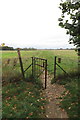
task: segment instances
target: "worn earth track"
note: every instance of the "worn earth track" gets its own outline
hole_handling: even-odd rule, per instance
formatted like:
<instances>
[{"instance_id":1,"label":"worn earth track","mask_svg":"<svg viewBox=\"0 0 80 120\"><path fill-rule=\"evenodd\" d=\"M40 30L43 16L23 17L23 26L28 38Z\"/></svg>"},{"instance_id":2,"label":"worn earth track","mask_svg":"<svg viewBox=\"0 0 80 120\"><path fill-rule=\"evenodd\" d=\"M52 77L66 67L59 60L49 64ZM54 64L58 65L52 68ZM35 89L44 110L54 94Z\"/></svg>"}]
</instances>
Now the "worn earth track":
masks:
<instances>
[{"instance_id":1,"label":"worn earth track","mask_svg":"<svg viewBox=\"0 0 80 120\"><path fill-rule=\"evenodd\" d=\"M60 107L60 99L57 98L60 97L62 93L63 93L65 89L63 85L60 85L56 83L55 84L51 84L51 78L48 73L47 78L47 87L44 91L43 89L43 95L46 99L48 102L45 106L45 114L42 116L45 118L68 118L68 116L65 110L60 108L59 105ZM44 85L44 75L41 75L41 78L43 82L43 87Z\"/></svg>"}]
</instances>

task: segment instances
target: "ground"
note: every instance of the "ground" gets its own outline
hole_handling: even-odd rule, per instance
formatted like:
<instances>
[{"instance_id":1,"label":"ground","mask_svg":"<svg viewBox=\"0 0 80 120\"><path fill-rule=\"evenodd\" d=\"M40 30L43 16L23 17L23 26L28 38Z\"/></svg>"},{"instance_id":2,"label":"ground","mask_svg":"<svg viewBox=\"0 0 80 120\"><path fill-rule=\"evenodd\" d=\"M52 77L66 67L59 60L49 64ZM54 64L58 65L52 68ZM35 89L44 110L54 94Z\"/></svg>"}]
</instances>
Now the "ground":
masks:
<instances>
[{"instance_id":1,"label":"ground","mask_svg":"<svg viewBox=\"0 0 80 120\"><path fill-rule=\"evenodd\" d=\"M58 83L51 84L51 78L48 73L47 78L47 87L44 91L43 89L43 95L46 99L47 100L47 104L43 107L45 107L45 112L43 116L45 117L43 118L68 118L68 116L65 110L60 108L60 99L58 99L65 90L64 86L62 85L56 84ZM44 83L44 75L41 76L41 77L43 81L43 82ZM45 85L43 84L43 86Z\"/></svg>"}]
</instances>

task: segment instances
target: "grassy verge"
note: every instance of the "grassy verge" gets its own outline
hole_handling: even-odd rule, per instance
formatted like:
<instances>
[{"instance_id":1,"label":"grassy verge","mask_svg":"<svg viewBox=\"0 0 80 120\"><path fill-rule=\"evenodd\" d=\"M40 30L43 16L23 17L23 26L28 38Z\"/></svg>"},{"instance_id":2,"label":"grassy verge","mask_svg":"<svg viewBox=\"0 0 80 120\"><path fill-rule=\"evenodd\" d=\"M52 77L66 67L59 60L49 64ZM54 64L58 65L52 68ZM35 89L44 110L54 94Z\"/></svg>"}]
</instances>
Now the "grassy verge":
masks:
<instances>
[{"instance_id":1,"label":"grassy verge","mask_svg":"<svg viewBox=\"0 0 80 120\"><path fill-rule=\"evenodd\" d=\"M7 83L7 84L3 86L2 93L2 95L3 99L2 97L3 102L2 107L3 112L2 113L3 118L40 118L43 116L41 115L44 111L45 98L42 97L42 90L39 88L41 88L41 84L40 86L39 83L41 81L34 83L36 84L30 82L22 81L21 80L17 82L16 81L11 83Z\"/></svg>"},{"instance_id":2,"label":"grassy verge","mask_svg":"<svg viewBox=\"0 0 80 120\"><path fill-rule=\"evenodd\" d=\"M59 99L61 99L61 103L60 107L66 110L67 114L68 114L69 118L76 118L80 117L79 114L80 109L79 111L80 106L79 101L79 95L80 97L79 92L78 78L76 77L72 78L68 78L57 81L58 84L64 85L64 86L66 89L62 95Z\"/></svg>"}]
</instances>

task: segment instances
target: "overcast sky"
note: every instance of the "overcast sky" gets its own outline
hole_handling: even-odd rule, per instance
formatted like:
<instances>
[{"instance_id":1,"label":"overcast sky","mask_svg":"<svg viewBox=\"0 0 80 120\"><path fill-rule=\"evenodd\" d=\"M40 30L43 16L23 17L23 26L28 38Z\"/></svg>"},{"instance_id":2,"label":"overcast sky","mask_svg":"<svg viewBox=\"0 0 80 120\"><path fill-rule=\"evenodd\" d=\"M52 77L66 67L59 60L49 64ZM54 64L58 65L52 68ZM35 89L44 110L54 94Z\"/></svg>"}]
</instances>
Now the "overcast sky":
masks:
<instances>
[{"instance_id":1,"label":"overcast sky","mask_svg":"<svg viewBox=\"0 0 80 120\"><path fill-rule=\"evenodd\" d=\"M7 45L15 47L25 47L30 48L28 47L43 48L69 48L73 47L73 45L69 45L68 41L70 36L66 35L66 31L58 26L58 18L60 17L61 13L60 9L58 8L59 6L60 0L55 0L55 3L54 0L0 0L0 44L4 42Z\"/></svg>"}]
</instances>

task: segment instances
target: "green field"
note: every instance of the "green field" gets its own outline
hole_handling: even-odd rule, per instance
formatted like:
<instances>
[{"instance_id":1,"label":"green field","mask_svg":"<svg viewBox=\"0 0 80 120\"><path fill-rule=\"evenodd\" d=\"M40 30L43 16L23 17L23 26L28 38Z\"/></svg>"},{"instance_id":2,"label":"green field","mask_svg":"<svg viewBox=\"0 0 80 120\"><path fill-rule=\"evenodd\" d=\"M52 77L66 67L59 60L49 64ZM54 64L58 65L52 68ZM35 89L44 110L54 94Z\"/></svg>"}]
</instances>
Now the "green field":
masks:
<instances>
[{"instance_id":1,"label":"green field","mask_svg":"<svg viewBox=\"0 0 80 120\"><path fill-rule=\"evenodd\" d=\"M24 69L25 69L30 65L32 61L31 62L31 57L36 57L43 58L47 59L48 65L48 72L51 74L53 74L54 70L54 58L56 55L58 59L60 56L61 60L61 63L59 64L67 73L71 74L75 74L77 71L77 66L78 68L77 63L78 59L77 57L77 53L73 50L36 50L34 51L21 51L21 53ZM13 60L14 58L18 58L17 51L4 51L2 52L3 66L3 71L4 73L5 69L7 69L9 70L9 68L11 73L11 68L13 65ZM57 68L57 76L60 76L64 74L64 73L58 66ZM7 68L4 68L5 65L4 65L9 57L11 61L10 63L11 63L8 67L8 69L7 66L5 67ZM19 62L18 60L17 68L15 68L16 70L20 72ZM32 74L30 73L31 71L30 69L28 73L27 71L27 74Z\"/></svg>"},{"instance_id":2,"label":"green field","mask_svg":"<svg viewBox=\"0 0 80 120\"><path fill-rule=\"evenodd\" d=\"M44 112L44 108L43 107L45 103L45 99L43 98L41 94L42 84L40 80L38 78L34 80L30 79L28 83L28 76L29 78L32 73L31 70L31 68L25 73L26 77L26 81L23 81L22 79L20 67L17 51L2 51L2 74L3 92L3 118L25 118L35 118L35 116L40 118L42 113ZM32 62L32 61L31 57L36 57L43 58L47 59L48 65L48 73L52 76L54 72L54 57L57 56L57 58L61 58L61 63L56 62L73 78L73 80L70 79L72 78L64 79L66 78L61 76L64 76L64 72L58 67L57 68L57 79L63 78L63 80L58 84L64 84L69 87L67 89L71 91L74 91L75 88L75 92L71 92L72 96L73 97L68 96L67 98L63 98L65 99L62 105L63 108L66 107L66 111L68 111L68 105L71 104L70 100L74 99L73 95L77 93L77 80L75 80L75 76L77 75L78 66L77 62L78 62L77 52L76 52L73 50L36 50L32 51L21 51L21 55L23 63L24 69L26 69ZM72 113L69 113L70 116L74 115L74 107ZM17 61L16 65L14 65L14 59L17 59ZM7 65L7 60L10 59L10 63L8 64ZM77 97L76 97L74 101L76 101ZM66 102L68 103L69 101L69 104L66 104ZM53 81L54 83L54 79L52 79ZM23 109L23 110L20 109L24 108ZM23 101L24 98L24 103ZM26 96L27 94L27 98ZM10 111L9 109L10 107ZM27 108L27 112L26 110Z\"/></svg>"}]
</instances>

